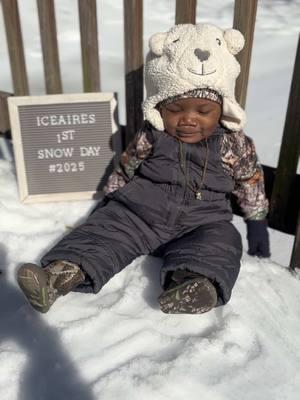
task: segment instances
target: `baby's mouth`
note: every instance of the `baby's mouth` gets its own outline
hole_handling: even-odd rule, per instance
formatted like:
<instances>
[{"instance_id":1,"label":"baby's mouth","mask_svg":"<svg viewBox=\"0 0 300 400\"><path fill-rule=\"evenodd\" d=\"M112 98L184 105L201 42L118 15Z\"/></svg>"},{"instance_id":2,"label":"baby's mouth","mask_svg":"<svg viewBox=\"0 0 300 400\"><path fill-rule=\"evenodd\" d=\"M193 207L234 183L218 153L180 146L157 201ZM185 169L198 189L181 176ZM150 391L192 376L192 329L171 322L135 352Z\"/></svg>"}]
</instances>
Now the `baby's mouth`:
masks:
<instances>
[{"instance_id":1,"label":"baby's mouth","mask_svg":"<svg viewBox=\"0 0 300 400\"><path fill-rule=\"evenodd\" d=\"M187 128L184 128L180 129L176 131L177 135L182 136L188 135L186 136L193 135L203 135L203 132L200 130L191 129Z\"/></svg>"}]
</instances>

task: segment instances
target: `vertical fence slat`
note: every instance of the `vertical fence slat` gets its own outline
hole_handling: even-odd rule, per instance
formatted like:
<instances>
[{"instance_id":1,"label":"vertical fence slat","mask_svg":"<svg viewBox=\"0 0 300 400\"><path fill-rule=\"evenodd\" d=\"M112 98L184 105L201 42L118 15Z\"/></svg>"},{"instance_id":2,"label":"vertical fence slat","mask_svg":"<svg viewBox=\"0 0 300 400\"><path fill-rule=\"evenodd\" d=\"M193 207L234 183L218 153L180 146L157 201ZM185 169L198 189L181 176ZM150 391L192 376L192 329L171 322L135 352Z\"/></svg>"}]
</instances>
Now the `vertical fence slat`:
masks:
<instances>
[{"instance_id":1,"label":"vertical fence slat","mask_svg":"<svg viewBox=\"0 0 300 400\"><path fill-rule=\"evenodd\" d=\"M29 93L28 83L25 60L22 36L20 22L18 6L17 0L2 0L3 13L6 32L9 54L12 77L15 95L28 95Z\"/></svg>"},{"instance_id":2,"label":"vertical fence slat","mask_svg":"<svg viewBox=\"0 0 300 400\"><path fill-rule=\"evenodd\" d=\"M295 178L299 159L300 149L300 73L300 36L299 38L293 74L290 91L285 123L281 146L278 165L272 192L270 212L270 222L278 229L279 229L285 226L287 208L289 197L294 196L291 192L292 184Z\"/></svg>"},{"instance_id":3,"label":"vertical fence slat","mask_svg":"<svg viewBox=\"0 0 300 400\"><path fill-rule=\"evenodd\" d=\"M0 91L0 133L3 133L7 132L10 128L9 118L8 109L7 98L12 95L11 94L6 92Z\"/></svg>"},{"instance_id":4,"label":"vertical fence slat","mask_svg":"<svg viewBox=\"0 0 300 400\"><path fill-rule=\"evenodd\" d=\"M46 92L49 94L53 94L62 93L62 87L60 70L58 49L57 40L56 21L55 17L54 0L37 0L38 12L40 29L42 48L44 69Z\"/></svg>"},{"instance_id":5,"label":"vertical fence slat","mask_svg":"<svg viewBox=\"0 0 300 400\"><path fill-rule=\"evenodd\" d=\"M181 24L188 23L195 24L196 20L196 6L197 0L176 0L176 11L175 24Z\"/></svg>"},{"instance_id":6,"label":"vertical fence slat","mask_svg":"<svg viewBox=\"0 0 300 400\"><path fill-rule=\"evenodd\" d=\"M143 118L141 107L143 99L143 0L124 0L124 18L125 40L125 58L126 102L127 125L126 128L126 143L127 145L142 124Z\"/></svg>"},{"instance_id":7,"label":"vertical fence slat","mask_svg":"<svg viewBox=\"0 0 300 400\"><path fill-rule=\"evenodd\" d=\"M81 45L83 80L83 87L85 92L95 92L100 91L100 65L99 60L98 39L97 16L96 0L78 0L79 14L80 25Z\"/></svg>"},{"instance_id":8,"label":"vertical fence slat","mask_svg":"<svg viewBox=\"0 0 300 400\"><path fill-rule=\"evenodd\" d=\"M294 269L299 268L300 270L300 210L299 210L297 226L295 236L294 244L291 258L290 267L290 268L294 270Z\"/></svg>"},{"instance_id":9,"label":"vertical fence slat","mask_svg":"<svg viewBox=\"0 0 300 400\"><path fill-rule=\"evenodd\" d=\"M246 1L242 0L235 0L234 15L233 28L237 29L242 32L245 38L245 46L243 50L236 56L241 66L241 73L237 80L236 84L236 88L235 92L237 100L243 108L245 107L249 73L252 49L255 23L257 7L257 0Z\"/></svg>"}]
</instances>

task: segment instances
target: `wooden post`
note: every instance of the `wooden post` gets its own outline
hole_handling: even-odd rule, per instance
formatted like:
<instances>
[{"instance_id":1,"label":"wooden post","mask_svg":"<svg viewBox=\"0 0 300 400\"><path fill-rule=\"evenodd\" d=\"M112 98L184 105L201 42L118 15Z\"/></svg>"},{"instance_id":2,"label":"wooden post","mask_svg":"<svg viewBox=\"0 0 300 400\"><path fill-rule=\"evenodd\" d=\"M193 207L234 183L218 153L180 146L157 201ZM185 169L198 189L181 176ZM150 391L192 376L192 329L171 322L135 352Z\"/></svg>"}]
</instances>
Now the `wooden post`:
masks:
<instances>
[{"instance_id":1,"label":"wooden post","mask_svg":"<svg viewBox=\"0 0 300 400\"><path fill-rule=\"evenodd\" d=\"M12 95L11 94L6 92L0 91L0 133L4 134L6 132L10 129L10 125L9 118L8 109L7 98Z\"/></svg>"},{"instance_id":2,"label":"wooden post","mask_svg":"<svg viewBox=\"0 0 300 400\"><path fill-rule=\"evenodd\" d=\"M197 0L176 0L176 11L175 24L183 24L188 23L195 24L196 22L196 6Z\"/></svg>"},{"instance_id":3,"label":"wooden post","mask_svg":"<svg viewBox=\"0 0 300 400\"><path fill-rule=\"evenodd\" d=\"M299 210L298 219L296 231L295 236L294 244L291 258L290 267L292 269L299 268L300 270L300 208Z\"/></svg>"},{"instance_id":4,"label":"wooden post","mask_svg":"<svg viewBox=\"0 0 300 400\"><path fill-rule=\"evenodd\" d=\"M83 81L84 92L96 92L100 91L100 68L99 59L98 40L97 17L96 0L78 0L79 14L80 25L81 45Z\"/></svg>"},{"instance_id":5,"label":"wooden post","mask_svg":"<svg viewBox=\"0 0 300 400\"><path fill-rule=\"evenodd\" d=\"M245 39L245 46L243 50L237 55L237 59L241 66L241 73L238 78L236 84L236 88L235 92L237 100L242 107L245 108L249 73L252 49L255 23L257 7L257 0L246 1L242 0L235 0L234 15L233 28L239 30L244 35Z\"/></svg>"},{"instance_id":6,"label":"wooden post","mask_svg":"<svg viewBox=\"0 0 300 400\"><path fill-rule=\"evenodd\" d=\"M47 94L53 94L62 93L62 87L57 40L56 22L55 17L54 0L37 0L38 13L40 29L42 48L44 69L46 90Z\"/></svg>"},{"instance_id":7,"label":"wooden post","mask_svg":"<svg viewBox=\"0 0 300 400\"><path fill-rule=\"evenodd\" d=\"M299 159L300 149L300 73L300 36L299 38L295 63L289 98L285 123L279 158L271 199L270 216L270 220L274 226L278 227L279 229L285 226L287 211L288 199L294 195L291 191L292 184L295 179Z\"/></svg>"},{"instance_id":8,"label":"wooden post","mask_svg":"<svg viewBox=\"0 0 300 400\"><path fill-rule=\"evenodd\" d=\"M14 95L28 95L29 93L28 83L25 60L23 44L17 0L2 0L2 4L4 21L6 32L8 47L10 62L14 91Z\"/></svg>"},{"instance_id":9,"label":"wooden post","mask_svg":"<svg viewBox=\"0 0 300 400\"><path fill-rule=\"evenodd\" d=\"M141 106L143 99L143 0L124 0L124 17L125 39L125 58L126 102L127 125L126 128L126 145L130 142L135 134L142 125L143 118Z\"/></svg>"}]
</instances>

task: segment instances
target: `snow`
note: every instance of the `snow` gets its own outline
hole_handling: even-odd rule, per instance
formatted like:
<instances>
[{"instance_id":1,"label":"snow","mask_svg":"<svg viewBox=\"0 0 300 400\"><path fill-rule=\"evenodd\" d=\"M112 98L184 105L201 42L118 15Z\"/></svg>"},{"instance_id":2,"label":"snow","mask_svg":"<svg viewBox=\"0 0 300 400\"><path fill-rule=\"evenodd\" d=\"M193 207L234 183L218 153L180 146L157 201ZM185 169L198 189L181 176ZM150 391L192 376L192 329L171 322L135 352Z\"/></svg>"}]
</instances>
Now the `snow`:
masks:
<instances>
[{"instance_id":1,"label":"snow","mask_svg":"<svg viewBox=\"0 0 300 400\"><path fill-rule=\"evenodd\" d=\"M59 299L47 314L41 315L30 308L16 284L15 275L17 269L24 261L38 262L42 254L56 242L71 227L79 223L94 205L92 201L24 205L19 202L14 162L7 159L5 152L0 159L0 318L0 400L51 400L55 399L106 400L130 399L157 400L197 399L208 400L285 400L298 400L300 387L300 318L300 281L288 269L293 241L293 236L270 230L272 258L261 260L243 254L241 271L229 304L201 316L179 315L165 315L159 311L157 301L160 291L158 276L162 261L153 257L140 257L110 281L97 295L73 293ZM300 1L262 1L259 5L247 104L248 122L247 131L254 139L263 163L276 166L281 138L298 35L300 15ZM121 119L124 123L124 93L122 47L122 2L103 0L98 5L100 28L101 64L103 90L119 91ZM64 85L67 92L81 91L80 49L78 31L77 1L62 0L56 3ZM20 2L32 95L43 93L42 69L35 1ZM174 1L156 2L145 0L145 45L150 34L168 28L174 20ZM231 26L233 1L198 1L197 18L199 22L208 21L224 26ZM0 50L1 64L0 89L12 92L12 87L6 49L3 45ZM234 222L242 234L246 251L245 225L241 218L235 217ZM0 22L0 42L5 43L3 24Z\"/></svg>"}]
</instances>

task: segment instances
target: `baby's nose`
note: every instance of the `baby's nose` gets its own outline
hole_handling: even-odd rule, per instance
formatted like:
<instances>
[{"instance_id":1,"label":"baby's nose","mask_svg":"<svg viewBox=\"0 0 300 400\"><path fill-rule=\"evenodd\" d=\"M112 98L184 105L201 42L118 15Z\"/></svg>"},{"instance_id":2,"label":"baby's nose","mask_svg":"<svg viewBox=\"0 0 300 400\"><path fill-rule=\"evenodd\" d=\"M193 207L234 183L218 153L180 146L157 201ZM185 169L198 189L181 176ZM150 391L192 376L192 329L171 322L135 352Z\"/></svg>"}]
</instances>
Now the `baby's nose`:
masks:
<instances>
[{"instance_id":1,"label":"baby's nose","mask_svg":"<svg viewBox=\"0 0 300 400\"><path fill-rule=\"evenodd\" d=\"M182 116L179 123L181 125L186 125L195 126L196 124L196 116L194 113L190 112L187 112L182 115Z\"/></svg>"},{"instance_id":2,"label":"baby's nose","mask_svg":"<svg viewBox=\"0 0 300 400\"><path fill-rule=\"evenodd\" d=\"M210 56L210 52L208 51L203 51L199 48L196 48L194 51L194 53L198 59L202 62L206 61L209 57Z\"/></svg>"}]
</instances>

